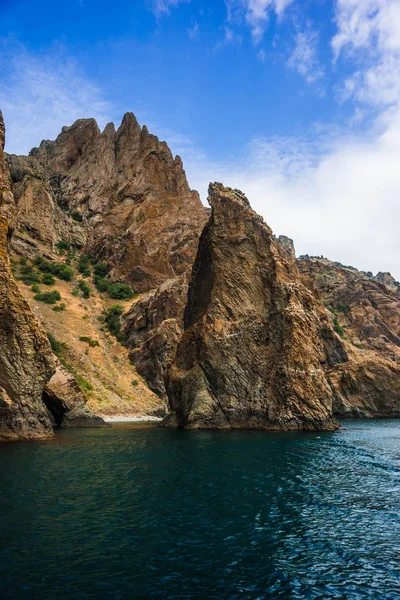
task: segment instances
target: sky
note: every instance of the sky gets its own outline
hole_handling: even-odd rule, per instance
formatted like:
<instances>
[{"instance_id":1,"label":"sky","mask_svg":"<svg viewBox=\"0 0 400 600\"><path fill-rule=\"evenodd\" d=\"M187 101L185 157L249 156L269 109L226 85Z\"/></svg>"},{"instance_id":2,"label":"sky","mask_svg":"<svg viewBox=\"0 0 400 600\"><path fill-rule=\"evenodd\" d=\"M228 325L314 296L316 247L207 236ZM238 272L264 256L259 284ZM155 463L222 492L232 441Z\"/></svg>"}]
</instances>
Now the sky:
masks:
<instances>
[{"instance_id":1,"label":"sky","mask_svg":"<svg viewBox=\"0 0 400 600\"><path fill-rule=\"evenodd\" d=\"M297 254L322 255L369 272L390 271L400 281L398 224L400 220L400 0L113 0L0 0L0 105L7 125L6 151L25 155L43 139L55 139L63 126L72 124L77 118L95 117L102 128L109 120L119 124L124 113L131 110L149 130L168 142L172 151L182 157L191 187L198 190L206 204L208 183L216 180L245 192L254 208L276 232L294 238Z\"/></svg>"}]
</instances>

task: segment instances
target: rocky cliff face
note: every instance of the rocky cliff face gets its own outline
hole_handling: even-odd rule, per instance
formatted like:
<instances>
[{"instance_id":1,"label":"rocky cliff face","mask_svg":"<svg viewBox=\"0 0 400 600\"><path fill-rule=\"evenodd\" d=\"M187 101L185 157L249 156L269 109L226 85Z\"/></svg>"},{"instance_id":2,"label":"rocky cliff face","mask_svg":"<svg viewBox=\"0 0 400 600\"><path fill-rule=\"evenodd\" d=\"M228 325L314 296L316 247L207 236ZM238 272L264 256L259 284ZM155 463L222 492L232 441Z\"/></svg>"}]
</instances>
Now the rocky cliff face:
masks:
<instances>
[{"instance_id":1,"label":"rocky cliff face","mask_svg":"<svg viewBox=\"0 0 400 600\"><path fill-rule=\"evenodd\" d=\"M55 141L44 141L26 157L12 155L8 157L16 207L11 247L17 254L32 260L41 255L48 260L56 260L57 244L66 242L80 254L87 254L107 269L107 281L128 282L136 292L145 293L124 320L124 334L128 341L131 361L159 398L165 398L163 374L174 354L181 331L184 303L182 298L187 292L187 274L191 269L201 231L208 217L208 211L201 203L198 194L189 188L180 158L173 157L167 145L138 124L132 113L127 113L117 131L111 123L101 133L94 119L80 119L70 127L64 127Z\"/></svg>"},{"instance_id":2,"label":"rocky cliff face","mask_svg":"<svg viewBox=\"0 0 400 600\"><path fill-rule=\"evenodd\" d=\"M54 142L45 141L27 157L9 157L17 204L17 229L28 230L36 238L54 245L57 240L64 239L82 247L99 261L107 265L110 279L129 282L137 292L149 291L166 280L184 273L191 267L196 251L198 238L207 218L207 212L201 203L198 194L189 188L180 157L173 157L167 145L149 133L146 127L141 128L132 113L126 113L117 132L111 123L101 133L94 119L80 119L70 127L65 127Z\"/></svg>"},{"instance_id":3,"label":"rocky cliff face","mask_svg":"<svg viewBox=\"0 0 400 600\"><path fill-rule=\"evenodd\" d=\"M323 300L336 329L341 336L350 359L347 363L339 365L330 371L328 375L332 387L335 393L335 413L341 416L400 416L400 295L390 274L380 274L376 277L332 262L326 259L309 258L298 260L298 266L303 276L303 281L312 289L316 290Z\"/></svg>"},{"instance_id":4,"label":"rocky cliff face","mask_svg":"<svg viewBox=\"0 0 400 600\"><path fill-rule=\"evenodd\" d=\"M168 280L155 290L145 295L123 315L123 330L127 337L127 346L130 350L130 359L135 366L139 374L145 378L151 390L161 398L165 400L166 396L164 381L165 372L174 358L177 346L183 332L183 313L187 302L188 284L188 273L185 273L176 278Z\"/></svg>"},{"instance_id":5,"label":"rocky cliff face","mask_svg":"<svg viewBox=\"0 0 400 600\"><path fill-rule=\"evenodd\" d=\"M275 430L306 429L335 429L337 424L332 414L333 393L326 377L324 366L348 359L340 341L331 328L323 306L303 285L291 253L275 239L270 229L250 207L248 200L241 192L214 183L209 190L209 201L212 208L212 215L202 234L189 288L188 300L184 316L184 334L178 346L176 357L167 374L167 392L173 413L165 423L190 428L259 428Z\"/></svg>"},{"instance_id":6,"label":"rocky cliff face","mask_svg":"<svg viewBox=\"0 0 400 600\"><path fill-rule=\"evenodd\" d=\"M42 401L43 387L55 371L55 365L47 338L41 331L38 323L20 294L10 269L7 248L11 224L14 217L14 203L11 188L11 181L9 171L5 161L4 150L5 131L3 118L0 111L0 440L39 438L50 437L53 431L46 409Z\"/></svg>"},{"instance_id":7,"label":"rocky cliff face","mask_svg":"<svg viewBox=\"0 0 400 600\"><path fill-rule=\"evenodd\" d=\"M5 128L3 118L0 111L0 441L51 437L53 433L52 425L55 402L59 400L56 392L46 405L44 401L45 387L52 388L56 371L56 365L49 342L38 321L23 298L11 271L8 253L8 244L10 240L15 219L15 206L9 169L4 154ZM63 412L57 424L67 424L67 416L74 408L74 414L84 422L84 412L91 421L94 417L85 407L85 398L81 395L79 402L75 402L70 390L77 383L71 378L64 385L64 398L66 402Z\"/></svg>"}]
</instances>

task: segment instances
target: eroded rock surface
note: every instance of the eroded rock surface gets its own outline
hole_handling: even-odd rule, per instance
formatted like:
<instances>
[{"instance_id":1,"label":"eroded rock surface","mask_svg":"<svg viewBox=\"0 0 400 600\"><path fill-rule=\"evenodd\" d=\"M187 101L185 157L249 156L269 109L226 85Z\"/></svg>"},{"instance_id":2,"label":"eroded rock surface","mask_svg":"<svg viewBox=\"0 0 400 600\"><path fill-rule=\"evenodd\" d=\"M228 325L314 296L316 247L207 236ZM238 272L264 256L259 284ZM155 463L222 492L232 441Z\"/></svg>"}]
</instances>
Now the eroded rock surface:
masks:
<instances>
[{"instance_id":1,"label":"eroded rock surface","mask_svg":"<svg viewBox=\"0 0 400 600\"><path fill-rule=\"evenodd\" d=\"M110 279L127 281L138 292L151 290L167 279L176 277L190 269L196 252L199 235L207 219L207 212L201 202L197 192L190 190L180 157L173 157L166 143L149 133L145 126L141 128L132 113L126 113L117 132L111 123L101 133L94 119L80 119L70 127L65 127L55 141L43 141L39 148L32 149L30 157L9 157L17 202L17 228L27 229L39 239L54 244L56 240L62 238L84 247L87 252L107 265Z\"/></svg>"},{"instance_id":2,"label":"eroded rock surface","mask_svg":"<svg viewBox=\"0 0 400 600\"><path fill-rule=\"evenodd\" d=\"M46 383L43 393L43 400L46 406L53 418L56 426L67 427L102 427L106 426L105 421L91 412L87 406L87 399L81 390L77 382L71 373L64 368L61 364L57 364L56 370L50 380Z\"/></svg>"},{"instance_id":3,"label":"eroded rock surface","mask_svg":"<svg viewBox=\"0 0 400 600\"><path fill-rule=\"evenodd\" d=\"M298 266L303 276L303 281L320 295L335 326L342 336L344 345L350 359L347 363L338 365L329 371L328 377L335 394L334 411L339 416L391 416L396 417L400 415L400 295L391 277L377 277L319 258L298 259Z\"/></svg>"},{"instance_id":4,"label":"eroded rock surface","mask_svg":"<svg viewBox=\"0 0 400 600\"><path fill-rule=\"evenodd\" d=\"M56 363L47 337L42 330L39 322L22 296L10 268L8 253L8 247L16 217L16 208L12 190L12 183L9 168L4 155L5 130L3 118L0 111L0 441L53 437L54 413L49 413L44 402L46 383L52 391L54 400L64 401L66 409L58 424L71 424L74 417L93 425L95 418L85 406L85 398L74 396L71 391L77 384L72 376L64 374L65 378L69 380L64 386L63 398L58 397L53 384L57 376Z\"/></svg>"},{"instance_id":5,"label":"eroded rock surface","mask_svg":"<svg viewBox=\"0 0 400 600\"><path fill-rule=\"evenodd\" d=\"M123 330L128 336L127 345L130 350L130 359L135 366L139 374L145 378L150 388L161 398L166 399L166 394L164 382L164 375L168 367L174 358L177 346L183 332L183 313L187 302L188 282L188 274L185 273L176 278L168 280L155 290L145 295L123 316Z\"/></svg>"},{"instance_id":6,"label":"eroded rock surface","mask_svg":"<svg viewBox=\"0 0 400 600\"><path fill-rule=\"evenodd\" d=\"M10 231L10 225L14 217L14 202L11 189L11 179L4 155L5 126L0 111L0 441L19 439L44 438L53 436L53 430L42 400L43 387L55 371L55 365L49 343L38 322L22 297L11 272L7 252L7 247Z\"/></svg>"},{"instance_id":7,"label":"eroded rock surface","mask_svg":"<svg viewBox=\"0 0 400 600\"><path fill-rule=\"evenodd\" d=\"M212 215L202 234L189 288L188 302L184 314L184 334L179 344L174 362L168 370L166 380L169 400L172 412L165 424L194 428L259 428L275 430L304 430L335 429L338 425L332 413L333 393L327 380L324 368L333 357L333 363L347 358L340 341L333 331L323 306L302 283L295 263L289 252L274 237L271 230L251 208L247 199L241 192L224 187L220 184L211 184L209 191L209 201L212 208ZM323 340L329 345L328 353Z\"/></svg>"}]
</instances>

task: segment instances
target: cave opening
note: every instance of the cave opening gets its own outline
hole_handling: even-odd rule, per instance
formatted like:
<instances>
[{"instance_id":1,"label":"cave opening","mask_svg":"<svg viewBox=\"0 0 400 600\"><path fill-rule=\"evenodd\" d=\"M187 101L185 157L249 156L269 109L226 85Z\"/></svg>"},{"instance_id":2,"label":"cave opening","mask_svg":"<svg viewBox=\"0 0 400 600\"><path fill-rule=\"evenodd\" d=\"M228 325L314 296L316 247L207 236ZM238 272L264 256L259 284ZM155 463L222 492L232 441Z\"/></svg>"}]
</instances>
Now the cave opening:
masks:
<instances>
[{"instance_id":1,"label":"cave opening","mask_svg":"<svg viewBox=\"0 0 400 600\"><path fill-rule=\"evenodd\" d=\"M63 420L64 416L67 411L65 407L59 398L50 393L44 388L42 395L42 399L46 407L53 417L57 426L60 426Z\"/></svg>"}]
</instances>

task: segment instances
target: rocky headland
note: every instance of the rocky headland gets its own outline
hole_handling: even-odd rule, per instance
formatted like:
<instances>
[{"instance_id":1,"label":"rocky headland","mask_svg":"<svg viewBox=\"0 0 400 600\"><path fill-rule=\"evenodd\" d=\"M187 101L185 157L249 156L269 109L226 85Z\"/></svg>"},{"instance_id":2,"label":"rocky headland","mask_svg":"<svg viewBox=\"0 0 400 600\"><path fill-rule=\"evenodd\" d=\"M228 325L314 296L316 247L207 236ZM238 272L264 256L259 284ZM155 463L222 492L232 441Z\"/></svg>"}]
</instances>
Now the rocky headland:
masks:
<instances>
[{"instance_id":1,"label":"rocky headland","mask_svg":"<svg viewBox=\"0 0 400 600\"><path fill-rule=\"evenodd\" d=\"M365 273L326 259L306 256L296 259L293 241L284 236L275 237L266 223L251 208L245 194L216 183L210 186L210 209L203 206L197 193L189 188L181 159L128 112L117 129L111 122L102 132L94 119L81 119L63 129L55 141L45 140L26 157L4 154L4 122L0 121L1 146L0 161L0 378L1 412L0 440L51 436L56 426L103 425L101 416L158 417L168 414L164 424L190 428L256 428L276 430L336 429L338 417L400 416L400 286L389 273Z\"/></svg>"}]
</instances>

